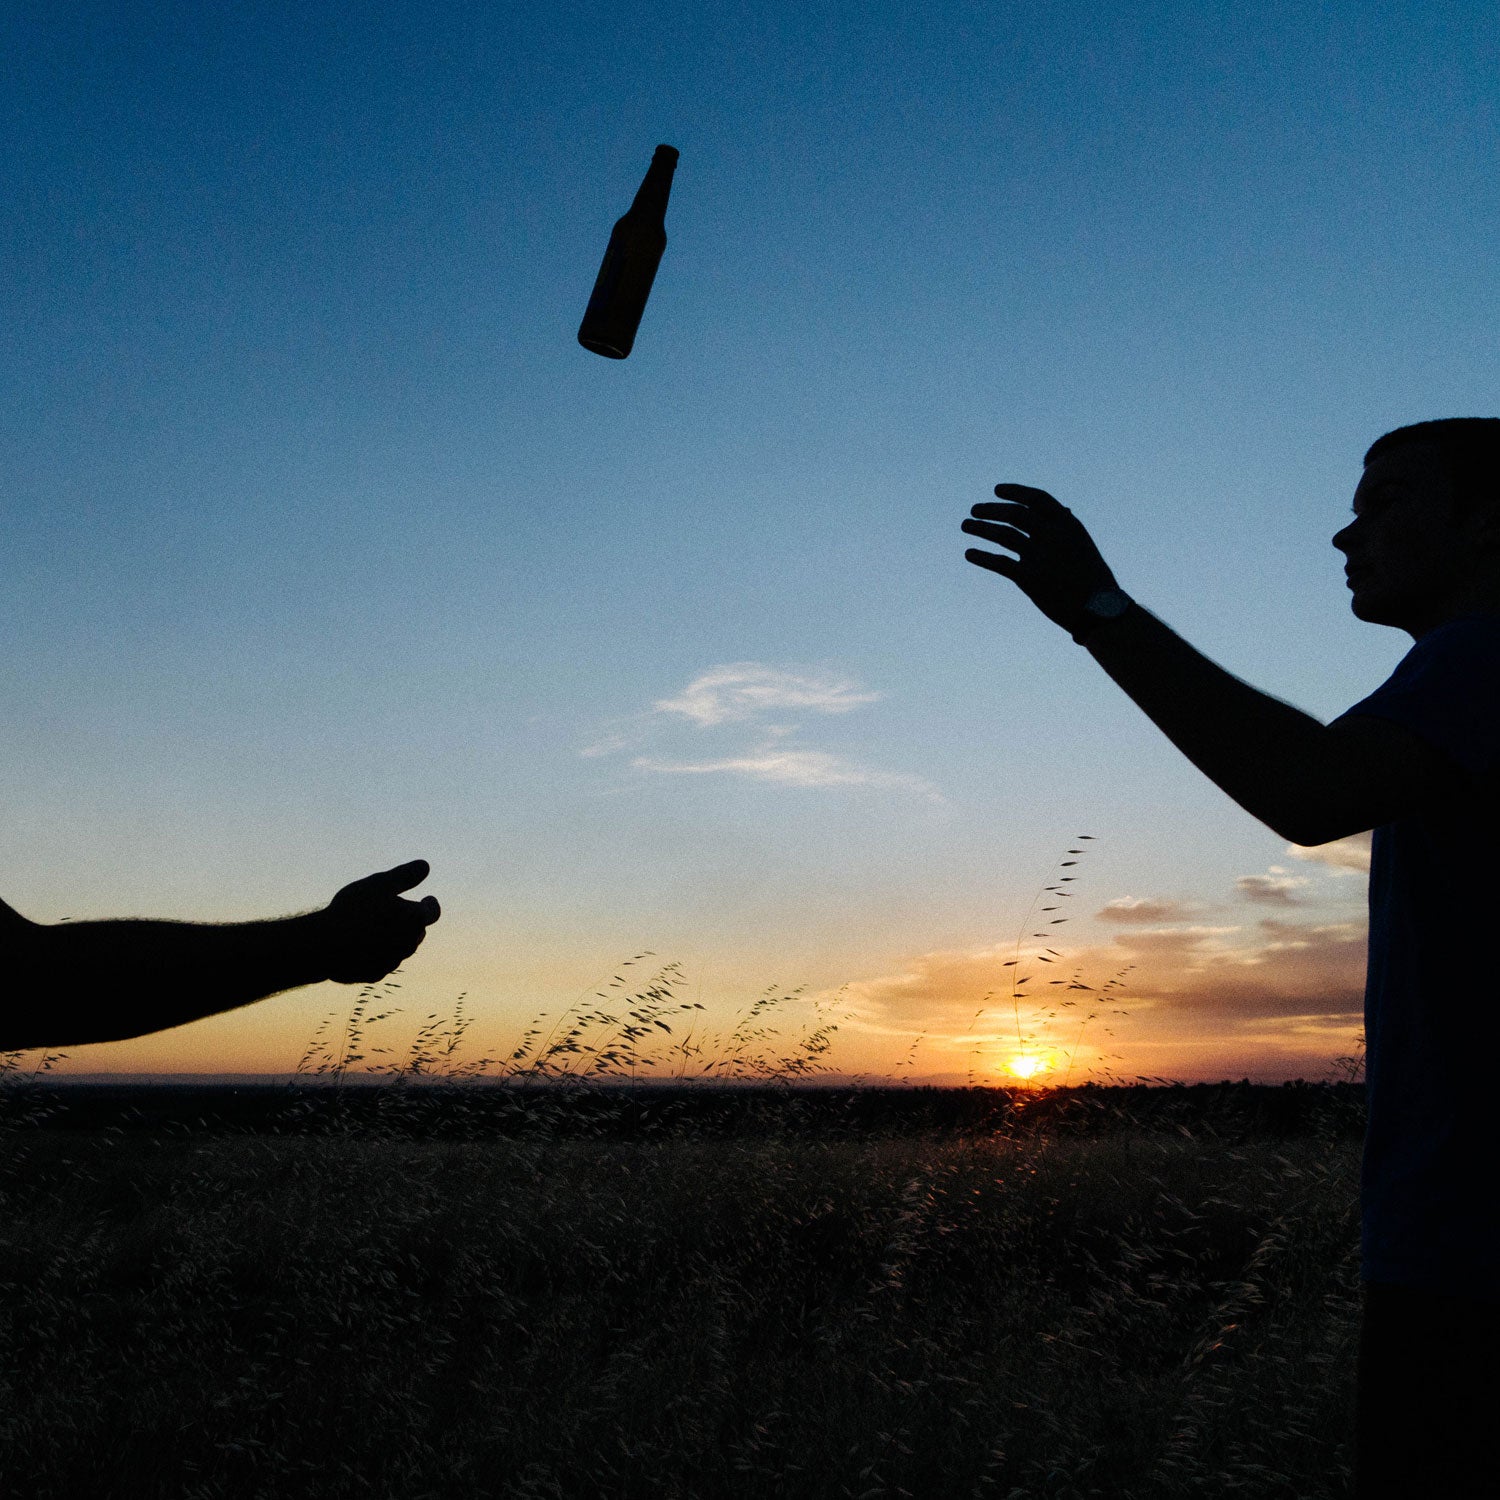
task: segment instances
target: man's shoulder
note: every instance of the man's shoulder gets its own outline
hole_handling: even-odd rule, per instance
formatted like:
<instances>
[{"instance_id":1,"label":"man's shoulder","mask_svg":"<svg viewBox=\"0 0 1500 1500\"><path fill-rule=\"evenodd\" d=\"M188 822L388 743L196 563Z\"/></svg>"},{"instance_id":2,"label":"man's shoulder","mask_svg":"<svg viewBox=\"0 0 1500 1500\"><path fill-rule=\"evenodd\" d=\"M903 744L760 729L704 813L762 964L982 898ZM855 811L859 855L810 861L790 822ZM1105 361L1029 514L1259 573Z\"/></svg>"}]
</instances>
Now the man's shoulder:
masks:
<instances>
[{"instance_id":1,"label":"man's shoulder","mask_svg":"<svg viewBox=\"0 0 1500 1500\"><path fill-rule=\"evenodd\" d=\"M1447 622L1417 640L1386 681L1333 722L1340 733L1384 738L1394 747L1402 743L1398 730L1415 737L1471 774L1485 775L1500 765L1500 616L1469 616ZM1374 720L1387 728L1371 727Z\"/></svg>"},{"instance_id":2,"label":"man's shoulder","mask_svg":"<svg viewBox=\"0 0 1500 1500\"><path fill-rule=\"evenodd\" d=\"M1461 616L1438 625L1416 640L1401 664L1471 660L1480 664L1500 661L1500 615L1481 614Z\"/></svg>"},{"instance_id":3,"label":"man's shoulder","mask_svg":"<svg viewBox=\"0 0 1500 1500\"><path fill-rule=\"evenodd\" d=\"M1500 669L1500 616L1468 616L1444 622L1413 642L1384 683L1364 701L1370 701L1394 693L1422 689L1448 694L1478 692Z\"/></svg>"}]
</instances>

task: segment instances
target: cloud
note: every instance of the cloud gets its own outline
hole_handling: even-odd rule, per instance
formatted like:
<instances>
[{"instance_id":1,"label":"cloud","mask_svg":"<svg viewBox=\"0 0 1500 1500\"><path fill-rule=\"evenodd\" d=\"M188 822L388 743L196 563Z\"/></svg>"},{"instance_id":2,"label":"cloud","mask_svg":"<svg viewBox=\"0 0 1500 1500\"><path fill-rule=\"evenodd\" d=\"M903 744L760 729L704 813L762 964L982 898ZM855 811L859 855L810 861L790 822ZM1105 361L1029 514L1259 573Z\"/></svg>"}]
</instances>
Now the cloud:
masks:
<instances>
[{"instance_id":1,"label":"cloud","mask_svg":"<svg viewBox=\"0 0 1500 1500\"><path fill-rule=\"evenodd\" d=\"M1015 955L1013 949L997 947L975 951L941 950L915 955L904 961L896 972L856 981L843 987L842 994L854 1014L868 1023L881 1019L903 1032L911 1021L930 1023L937 1017L950 1024L966 1023L989 996L997 996L1003 990L1008 1004L1011 974L1005 963Z\"/></svg>"},{"instance_id":2,"label":"cloud","mask_svg":"<svg viewBox=\"0 0 1500 1500\"><path fill-rule=\"evenodd\" d=\"M1123 924L1157 924L1181 920L1191 915L1194 909L1182 903L1166 899L1119 897L1109 902L1094 915L1101 920Z\"/></svg>"},{"instance_id":3,"label":"cloud","mask_svg":"<svg viewBox=\"0 0 1500 1500\"><path fill-rule=\"evenodd\" d=\"M1351 922L1330 923L1318 925L1285 921L1267 918L1257 924L1259 930L1266 935L1265 948L1270 951L1298 950L1303 951L1332 943L1339 944L1357 943L1363 954L1366 938L1365 923Z\"/></svg>"},{"instance_id":4,"label":"cloud","mask_svg":"<svg viewBox=\"0 0 1500 1500\"><path fill-rule=\"evenodd\" d=\"M1268 919L1250 926L1129 927L1109 943L1085 948L1045 966L1026 956L1013 968L1014 945L915 954L882 973L851 981L841 991L850 1029L875 1036L926 1035L934 1049L964 1045L977 1034L1073 1037L1084 1023L1091 1043L1129 1054L1137 1047L1242 1049L1250 1040L1280 1039L1275 1046L1309 1047L1318 1037L1347 1038L1362 1020L1366 928L1360 921L1317 924ZM1029 973L1018 1003L1012 999L1013 979ZM1076 977L1087 989L1070 988Z\"/></svg>"},{"instance_id":5,"label":"cloud","mask_svg":"<svg viewBox=\"0 0 1500 1500\"><path fill-rule=\"evenodd\" d=\"M843 714L879 699L880 694L861 690L856 682L826 674L807 674L788 671L753 662L743 662L712 667L697 677L676 697L655 701L654 712L683 716L701 727L754 720L772 710L800 709L825 714Z\"/></svg>"},{"instance_id":6,"label":"cloud","mask_svg":"<svg viewBox=\"0 0 1500 1500\"><path fill-rule=\"evenodd\" d=\"M1273 866L1267 875L1239 877L1235 883L1237 889L1245 899L1255 903L1286 906L1304 904L1294 893L1307 887L1311 882L1307 877L1289 876L1280 866Z\"/></svg>"},{"instance_id":7,"label":"cloud","mask_svg":"<svg viewBox=\"0 0 1500 1500\"><path fill-rule=\"evenodd\" d=\"M699 674L677 695L656 700L647 711L607 726L579 754L595 759L633 750L632 768L643 773L668 776L735 776L769 784L805 788L870 787L907 791L940 803L943 796L922 777L870 767L845 756L793 743L799 732L797 714L844 715L881 697L848 678L828 672L783 669L753 661L717 665ZM703 755L703 736L718 740L719 754Z\"/></svg>"},{"instance_id":8,"label":"cloud","mask_svg":"<svg viewBox=\"0 0 1500 1500\"><path fill-rule=\"evenodd\" d=\"M638 756L631 764L638 769L665 775L739 775L755 780L802 787L867 786L902 788L937 799L937 790L920 778L863 767L827 752L779 748L772 745L744 755L704 761L670 761Z\"/></svg>"},{"instance_id":9,"label":"cloud","mask_svg":"<svg viewBox=\"0 0 1500 1500\"><path fill-rule=\"evenodd\" d=\"M1221 939L1242 930L1237 926L1172 926L1131 932L1116 939L1116 943L1135 953L1169 954L1183 957L1204 951Z\"/></svg>"},{"instance_id":10,"label":"cloud","mask_svg":"<svg viewBox=\"0 0 1500 1500\"><path fill-rule=\"evenodd\" d=\"M584 747L579 753L586 758L596 758L626 750L639 743L639 735L634 735L622 730L616 729L608 732L600 739Z\"/></svg>"},{"instance_id":11,"label":"cloud","mask_svg":"<svg viewBox=\"0 0 1500 1500\"><path fill-rule=\"evenodd\" d=\"M1349 1025L1362 1014L1366 935L1363 921L1316 924L1267 919L1257 924L1251 935L1240 936L1244 929L1201 929L1173 934L1124 933L1115 944L1137 962L1131 989L1154 1000L1152 1020L1179 1029L1187 1017L1199 1024L1240 1027L1265 1019L1285 1020L1312 1015L1341 1017Z\"/></svg>"},{"instance_id":12,"label":"cloud","mask_svg":"<svg viewBox=\"0 0 1500 1500\"><path fill-rule=\"evenodd\" d=\"M1371 858L1371 834L1363 833L1318 846L1289 845L1287 852L1295 858L1325 865L1338 874L1369 873Z\"/></svg>"}]
</instances>

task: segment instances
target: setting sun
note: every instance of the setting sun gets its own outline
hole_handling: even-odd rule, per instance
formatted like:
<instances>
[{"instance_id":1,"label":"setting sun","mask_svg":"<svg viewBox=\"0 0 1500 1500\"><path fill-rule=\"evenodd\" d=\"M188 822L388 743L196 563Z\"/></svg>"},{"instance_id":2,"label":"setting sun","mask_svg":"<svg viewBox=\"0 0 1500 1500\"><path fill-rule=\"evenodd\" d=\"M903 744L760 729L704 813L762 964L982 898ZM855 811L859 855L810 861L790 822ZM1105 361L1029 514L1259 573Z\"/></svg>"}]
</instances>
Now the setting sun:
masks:
<instances>
[{"instance_id":1,"label":"setting sun","mask_svg":"<svg viewBox=\"0 0 1500 1500\"><path fill-rule=\"evenodd\" d=\"M1050 1071L1053 1065L1051 1059L1039 1053L1020 1053L1009 1058L1009 1069L1012 1075L1023 1080L1030 1080Z\"/></svg>"}]
</instances>

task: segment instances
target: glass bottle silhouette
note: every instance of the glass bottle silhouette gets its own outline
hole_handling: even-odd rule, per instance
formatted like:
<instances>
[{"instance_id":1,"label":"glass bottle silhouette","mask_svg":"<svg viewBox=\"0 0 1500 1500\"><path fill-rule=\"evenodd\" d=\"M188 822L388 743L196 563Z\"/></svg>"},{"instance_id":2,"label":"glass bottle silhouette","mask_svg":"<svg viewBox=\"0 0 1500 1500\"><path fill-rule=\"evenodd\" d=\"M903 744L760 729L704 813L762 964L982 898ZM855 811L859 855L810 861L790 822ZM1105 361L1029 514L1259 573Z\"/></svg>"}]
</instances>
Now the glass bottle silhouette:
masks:
<instances>
[{"instance_id":1,"label":"glass bottle silhouette","mask_svg":"<svg viewBox=\"0 0 1500 1500\"><path fill-rule=\"evenodd\" d=\"M629 356L667 239L663 221L679 151L668 145L657 145L650 166L629 210L615 223L578 335L580 345L608 358L622 359Z\"/></svg>"}]
</instances>

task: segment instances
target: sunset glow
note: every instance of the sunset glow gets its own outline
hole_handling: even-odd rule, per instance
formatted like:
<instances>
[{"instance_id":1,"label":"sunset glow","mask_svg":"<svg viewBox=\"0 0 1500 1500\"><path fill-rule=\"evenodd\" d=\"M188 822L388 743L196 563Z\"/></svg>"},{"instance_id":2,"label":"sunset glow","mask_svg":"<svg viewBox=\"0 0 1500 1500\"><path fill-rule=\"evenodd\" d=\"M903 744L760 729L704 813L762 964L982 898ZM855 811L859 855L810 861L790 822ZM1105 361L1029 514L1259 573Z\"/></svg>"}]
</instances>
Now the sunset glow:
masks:
<instances>
[{"instance_id":1,"label":"sunset glow","mask_svg":"<svg viewBox=\"0 0 1500 1500\"><path fill-rule=\"evenodd\" d=\"M1037 1079L1051 1072L1056 1065L1048 1055L1034 1052L1023 1052L1014 1055L1008 1060L1009 1071L1015 1078L1025 1081Z\"/></svg>"},{"instance_id":2,"label":"sunset glow","mask_svg":"<svg viewBox=\"0 0 1500 1500\"><path fill-rule=\"evenodd\" d=\"M15 331L0 431L6 457L0 898L37 923L144 917L220 923L311 911L356 877L422 857L443 915L395 982L387 1057L464 996L468 1055L509 1057L533 1028L632 996L679 963L681 1012L652 1025L669 1076L754 1047L846 1077L934 1083L1323 1077L1361 1031L1369 840L1291 849L1192 768L1089 657L1012 586L965 563L960 520L1002 480L1046 486L1086 524L1124 590L1228 670L1327 722L1384 681L1408 643L1354 619L1336 549L1366 446L1384 429L1489 400L1495 245L1491 222L1492 24L1476 6L1412 27L1309 7L435 7L207 7L202 24L111 0L98 7L15 7L8 21L3 326ZM149 1038L72 1048L59 1072L288 1074L326 1016L348 1017L359 989L326 983ZM610 235L660 142L680 149L660 270L630 359L598 359L574 337ZM769 986L786 992L767 1040L752 1009Z\"/></svg>"}]
</instances>

